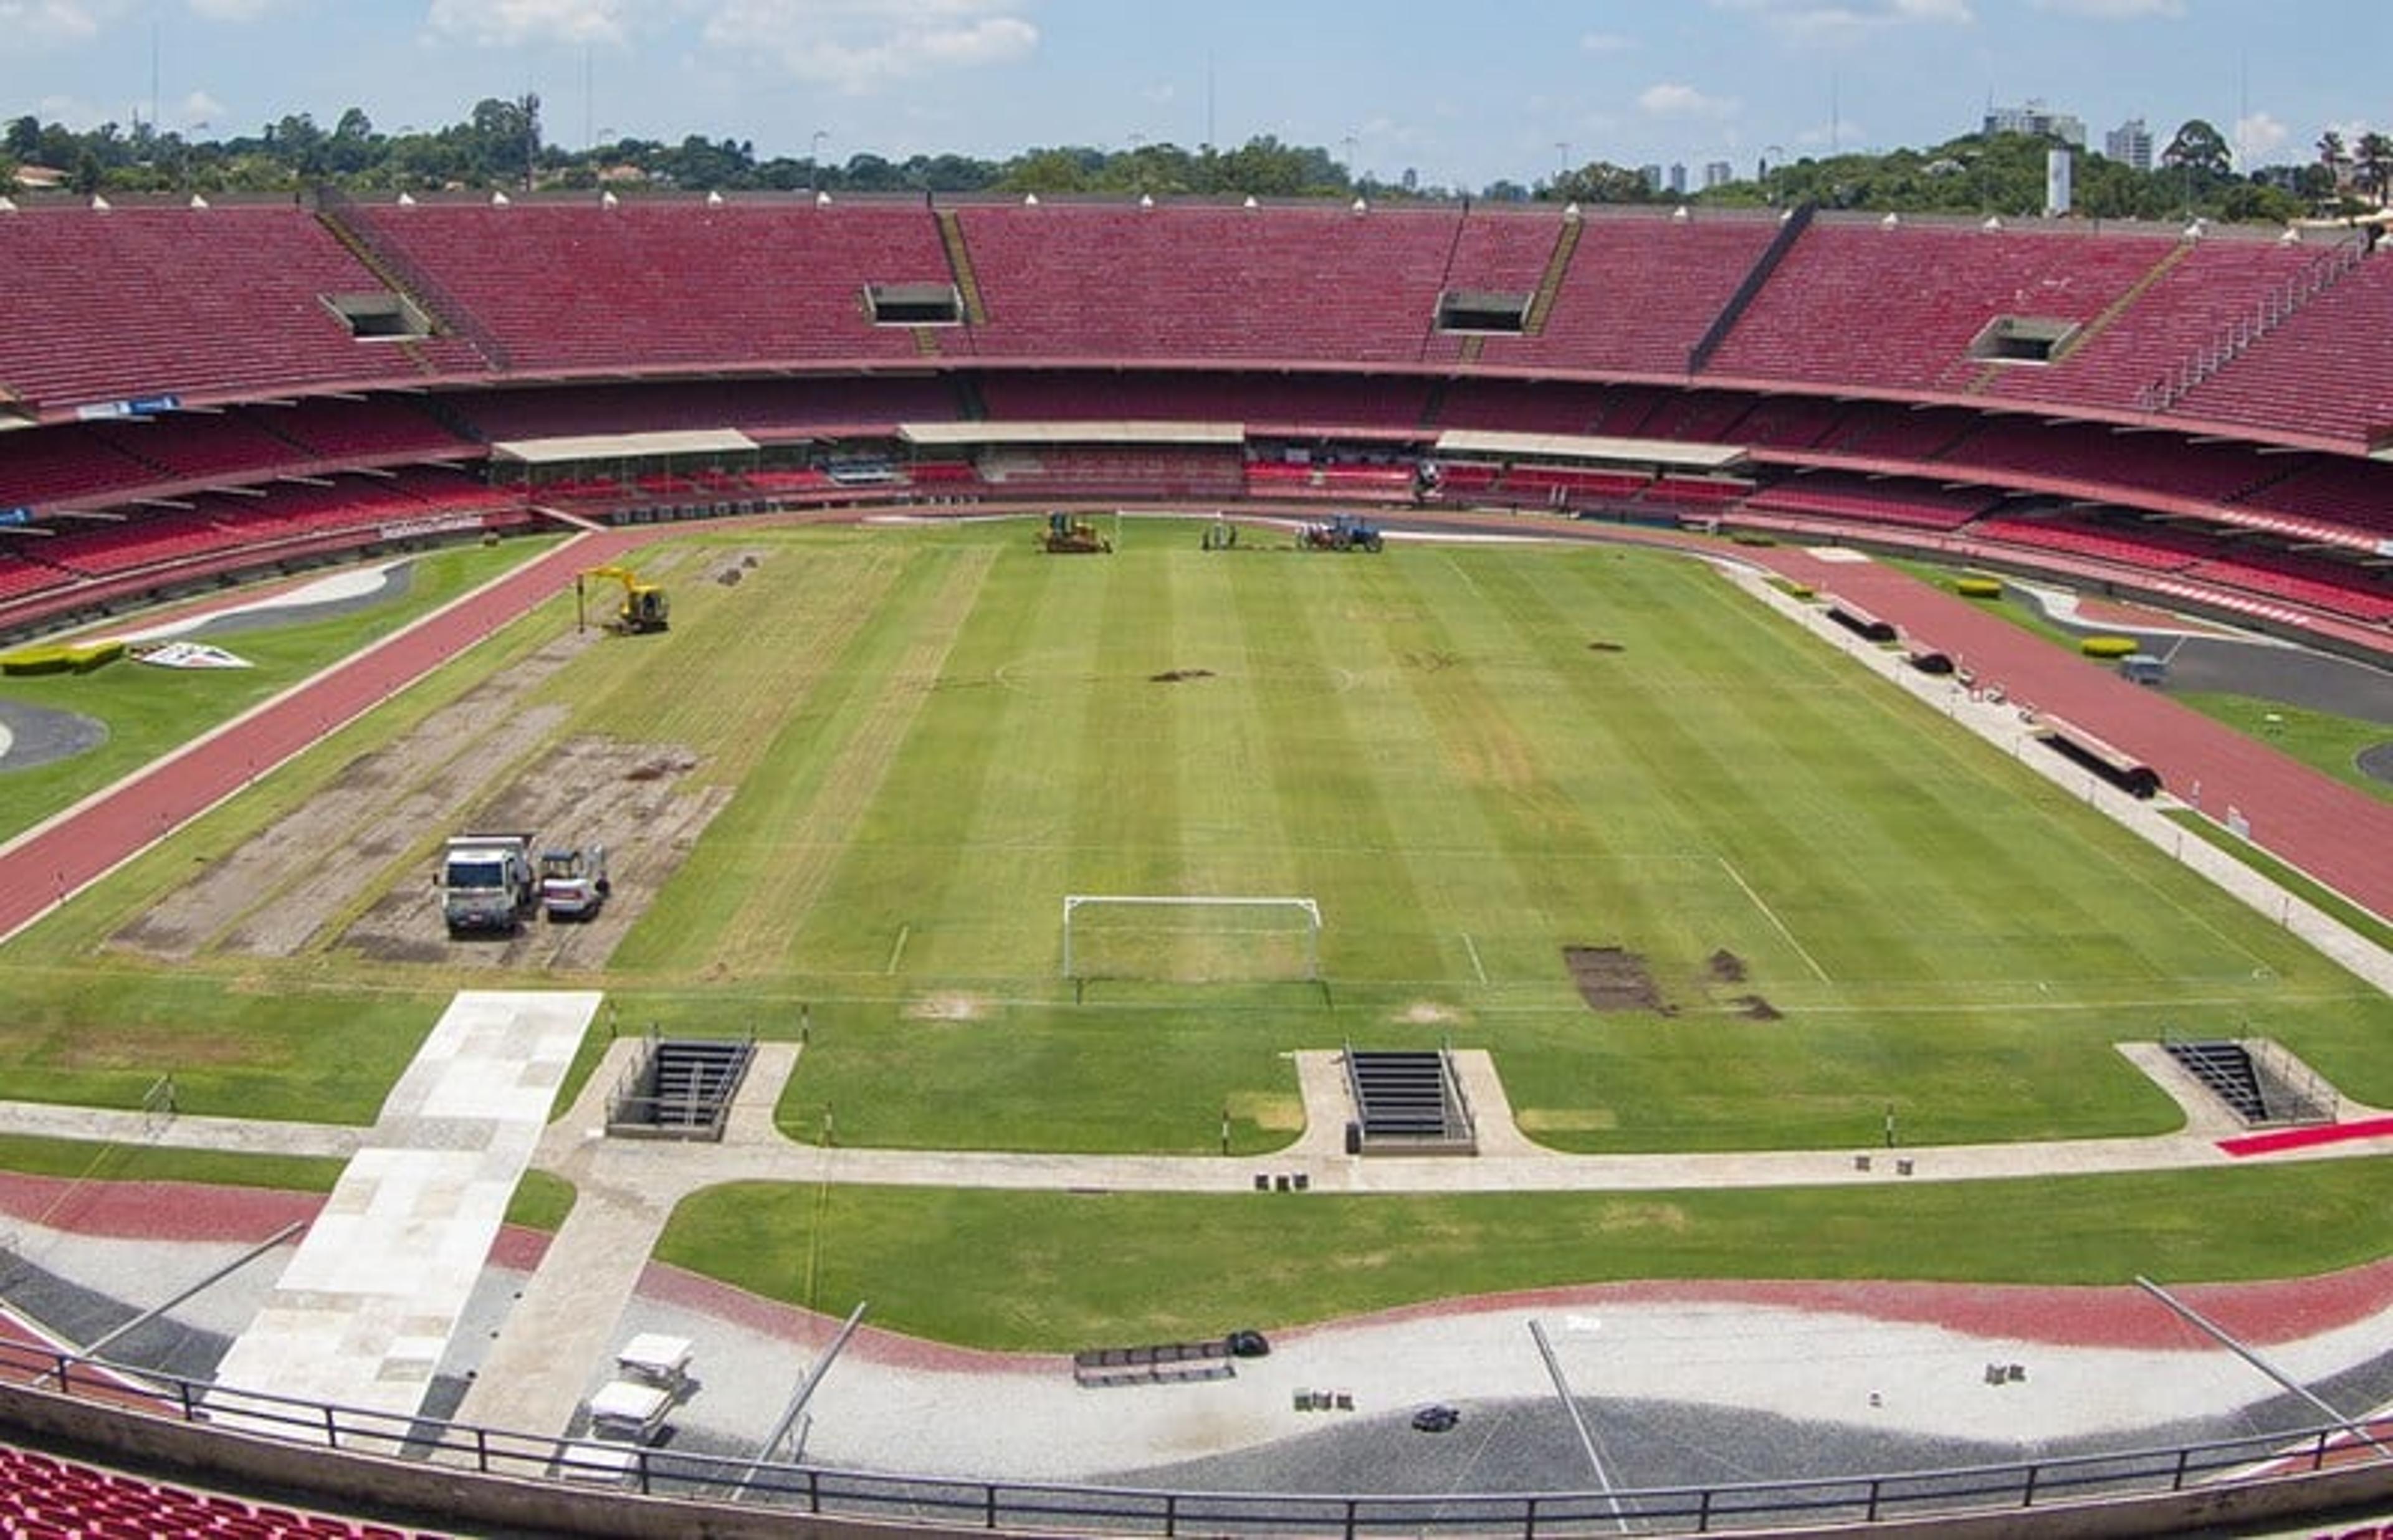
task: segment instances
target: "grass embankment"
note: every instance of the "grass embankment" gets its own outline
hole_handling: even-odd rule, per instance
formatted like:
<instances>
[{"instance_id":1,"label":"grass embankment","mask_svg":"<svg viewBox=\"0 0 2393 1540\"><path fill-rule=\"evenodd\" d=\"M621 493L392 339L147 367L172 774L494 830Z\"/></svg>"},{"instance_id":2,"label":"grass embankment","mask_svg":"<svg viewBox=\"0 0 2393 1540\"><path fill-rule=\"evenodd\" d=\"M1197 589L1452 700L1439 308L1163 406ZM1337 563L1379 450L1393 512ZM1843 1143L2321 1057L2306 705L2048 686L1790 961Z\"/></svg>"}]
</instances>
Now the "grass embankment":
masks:
<instances>
[{"instance_id":1,"label":"grass embankment","mask_svg":"<svg viewBox=\"0 0 2393 1540\"><path fill-rule=\"evenodd\" d=\"M2367 1262L2382 1251L2386 1159L2161 1174L1837 1189L1428 1197L1085 1195L837 1187L726 1187L688 1199L665 1232L659 1257L775 1299L838 1315L869 1299L874 1325L939 1340L1000 1350L1046 1351L1212 1337L1244 1326L1274 1328L1446 1298L1610 1281L1688 1279L1881 1279L2114 1286L2140 1273L2180 1283L2295 1276Z\"/></svg>"}]
</instances>

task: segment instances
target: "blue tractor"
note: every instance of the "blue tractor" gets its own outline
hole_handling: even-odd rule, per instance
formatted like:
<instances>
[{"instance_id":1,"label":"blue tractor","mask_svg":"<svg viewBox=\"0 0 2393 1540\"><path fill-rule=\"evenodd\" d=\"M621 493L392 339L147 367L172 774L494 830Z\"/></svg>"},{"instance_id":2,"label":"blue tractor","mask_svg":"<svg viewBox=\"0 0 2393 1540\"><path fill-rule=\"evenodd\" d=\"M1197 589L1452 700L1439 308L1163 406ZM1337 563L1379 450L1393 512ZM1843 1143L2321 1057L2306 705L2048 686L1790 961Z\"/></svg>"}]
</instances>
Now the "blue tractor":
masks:
<instances>
[{"instance_id":1,"label":"blue tractor","mask_svg":"<svg viewBox=\"0 0 2393 1540\"><path fill-rule=\"evenodd\" d=\"M1308 525L1301 533L1301 545L1302 549L1347 552L1358 551L1378 555L1384 547L1384 539L1381 530L1356 516L1340 515L1325 523Z\"/></svg>"}]
</instances>

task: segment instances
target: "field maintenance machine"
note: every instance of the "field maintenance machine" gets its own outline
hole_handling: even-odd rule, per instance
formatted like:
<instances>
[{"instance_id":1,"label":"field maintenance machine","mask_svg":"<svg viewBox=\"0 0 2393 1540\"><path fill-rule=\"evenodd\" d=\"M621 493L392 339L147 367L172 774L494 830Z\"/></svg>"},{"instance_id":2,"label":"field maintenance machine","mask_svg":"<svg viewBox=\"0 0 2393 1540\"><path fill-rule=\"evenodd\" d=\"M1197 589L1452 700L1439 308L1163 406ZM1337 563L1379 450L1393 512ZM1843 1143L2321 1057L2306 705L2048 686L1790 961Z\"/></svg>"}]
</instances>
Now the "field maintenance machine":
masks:
<instances>
[{"instance_id":1,"label":"field maintenance machine","mask_svg":"<svg viewBox=\"0 0 2393 1540\"><path fill-rule=\"evenodd\" d=\"M1075 518L1067 512L1050 513L1042 541L1042 549L1049 554L1110 554L1113 548L1111 541L1103 536L1092 523Z\"/></svg>"},{"instance_id":2,"label":"field maintenance machine","mask_svg":"<svg viewBox=\"0 0 2393 1540\"><path fill-rule=\"evenodd\" d=\"M587 625L585 584L592 579L620 582L623 592L622 602L608 628L625 635L661 633L668 629L669 602L662 587L641 581L636 572L627 568L608 566L588 569L579 574L576 581L577 627Z\"/></svg>"},{"instance_id":3,"label":"field maintenance machine","mask_svg":"<svg viewBox=\"0 0 2393 1540\"><path fill-rule=\"evenodd\" d=\"M540 855L540 894L543 906L550 920L593 919L611 893L607 849L602 843L548 848Z\"/></svg>"},{"instance_id":4,"label":"field maintenance machine","mask_svg":"<svg viewBox=\"0 0 2393 1540\"><path fill-rule=\"evenodd\" d=\"M1299 542L1301 549L1378 554L1383 549L1384 539L1380 529L1355 516L1340 514L1326 523L1308 524L1301 532Z\"/></svg>"}]
</instances>

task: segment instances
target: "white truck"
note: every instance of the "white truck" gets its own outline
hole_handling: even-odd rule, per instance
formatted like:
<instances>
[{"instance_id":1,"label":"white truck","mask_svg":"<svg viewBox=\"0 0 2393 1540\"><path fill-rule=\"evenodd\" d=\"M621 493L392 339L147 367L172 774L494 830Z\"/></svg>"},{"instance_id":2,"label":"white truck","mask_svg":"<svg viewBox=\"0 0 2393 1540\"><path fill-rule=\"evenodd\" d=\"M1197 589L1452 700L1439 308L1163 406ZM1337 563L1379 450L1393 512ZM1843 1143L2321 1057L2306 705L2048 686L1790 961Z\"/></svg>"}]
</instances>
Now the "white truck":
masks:
<instances>
[{"instance_id":1,"label":"white truck","mask_svg":"<svg viewBox=\"0 0 2393 1540\"><path fill-rule=\"evenodd\" d=\"M476 933L515 933L539 901L539 882L532 865L532 833L486 832L453 836L447 842L441 871L442 909L451 936Z\"/></svg>"},{"instance_id":2,"label":"white truck","mask_svg":"<svg viewBox=\"0 0 2393 1540\"><path fill-rule=\"evenodd\" d=\"M549 920L582 920L593 919L611 892L606 846L593 843L543 850L540 857L540 891L542 902Z\"/></svg>"}]
</instances>

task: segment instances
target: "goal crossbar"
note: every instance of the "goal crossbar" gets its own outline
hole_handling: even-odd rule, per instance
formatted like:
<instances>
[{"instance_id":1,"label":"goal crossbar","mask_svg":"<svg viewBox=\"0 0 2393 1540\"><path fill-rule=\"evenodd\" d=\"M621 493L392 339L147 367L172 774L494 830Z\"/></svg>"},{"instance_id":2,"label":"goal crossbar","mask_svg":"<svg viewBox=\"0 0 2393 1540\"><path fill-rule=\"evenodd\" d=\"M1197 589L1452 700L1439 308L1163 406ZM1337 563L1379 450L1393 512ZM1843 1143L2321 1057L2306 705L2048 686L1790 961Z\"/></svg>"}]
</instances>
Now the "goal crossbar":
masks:
<instances>
[{"instance_id":1,"label":"goal crossbar","mask_svg":"<svg viewBox=\"0 0 2393 1540\"><path fill-rule=\"evenodd\" d=\"M1307 979L1318 977L1318 940L1322 923L1318 901L1309 897L1265 895L1066 894L1062 903L1063 928L1062 969L1065 978L1079 978L1082 958L1076 952L1074 920L1080 908L1091 906L1119 908L1224 910L1237 908L1286 910L1301 917L1304 948L1303 970Z\"/></svg>"}]
</instances>

